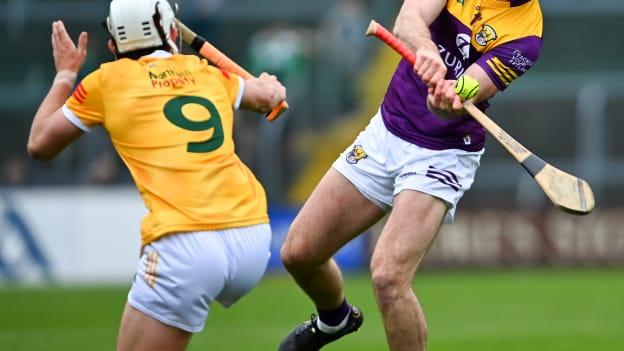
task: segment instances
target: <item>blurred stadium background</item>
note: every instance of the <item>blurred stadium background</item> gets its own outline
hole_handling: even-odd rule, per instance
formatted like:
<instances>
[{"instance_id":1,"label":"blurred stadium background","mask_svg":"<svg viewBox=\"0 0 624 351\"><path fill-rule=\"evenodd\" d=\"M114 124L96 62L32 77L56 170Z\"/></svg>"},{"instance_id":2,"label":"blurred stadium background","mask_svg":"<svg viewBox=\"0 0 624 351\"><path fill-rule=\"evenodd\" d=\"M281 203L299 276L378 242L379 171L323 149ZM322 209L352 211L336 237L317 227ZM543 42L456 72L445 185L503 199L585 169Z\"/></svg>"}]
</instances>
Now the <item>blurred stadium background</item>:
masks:
<instances>
[{"instance_id":1,"label":"blurred stadium background","mask_svg":"<svg viewBox=\"0 0 624 351\"><path fill-rule=\"evenodd\" d=\"M495 99L489 114L524 145L551 163L591 182L599 205L593 214L578 218L555 211L530 177L491 139L473 188L462 201L456 223L443 228L415 285L429 314L432 350L624 350L624 137L624 109L623 28L624 1L541 0L545 21L545 43L540 60L532 71ZM108 36L100 24L106 15L108 1L3 0L0 4L0 37L6 52L1 58L0 115L0 350L113 350L118 320L138 255L139 222L144 210L129 177L101 129L83 138L52 163L42 164L28 160L25 146L32 117L54 74L49 38L51 20L64 19L72 35L84 29L90 33L89 57L83 74L112 58L105 45ZM288 88L291 110L274 124L256 115L241 113L236 122L237 151L265 185L269 197L275 238L270 274L256 291L227 313L216 307L206 330L195 339L190 349L250 350L274 349L282 335L313 308L283 272L276 257L282 238L296 211L336 156L351 142L377 108L399 57L362 33L372 17L390 27L402 1L394 0L327 0L305 1L277 0L180 0L181 18L252 72L276 72ZM329 350L386 350L382 327L366 275L369 253L378 229L374 228L339 253L339 260L352 276L347 279L348 295L367 312L368 321L360 336L332 345Z\"/></svg>"}]
</instances>

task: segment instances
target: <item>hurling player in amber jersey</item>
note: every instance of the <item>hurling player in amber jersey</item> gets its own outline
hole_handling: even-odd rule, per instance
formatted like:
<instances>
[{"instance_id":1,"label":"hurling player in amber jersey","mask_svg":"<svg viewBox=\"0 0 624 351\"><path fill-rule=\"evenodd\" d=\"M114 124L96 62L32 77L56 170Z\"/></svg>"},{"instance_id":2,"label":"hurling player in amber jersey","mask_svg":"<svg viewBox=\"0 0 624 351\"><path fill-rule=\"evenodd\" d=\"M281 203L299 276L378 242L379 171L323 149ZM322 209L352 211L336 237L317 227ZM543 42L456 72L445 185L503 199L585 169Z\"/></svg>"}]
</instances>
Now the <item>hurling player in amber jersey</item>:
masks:
<instances>
[{"instance_id":1,"label":"hurling player in amber jersey","mask_svg":"<svg viewBox=\"0 0 624 351\"><path fill-rule=\"evenodd\" d=\"M29 154L35 159L50 160L78 137L96 127L106 128L115 149L129 170L148 211L141 225L142 253L121 323L117 350L185 350L192 334L202 330L213 300L228 307L252 289L262 277L268 262L271 236L264 189L251 172L234 153L233 133L233 111L239 107L260 112L268 112L285 98L285 89L272 75L262 74L260 78L244 80L239 76L216 68L194 56L179 54L175 42L178 32L172 6L164 0L112 0L107 23L111 38L109 46L116 56L116 61L103 64L84 78L73 91L77 74L86 58L87 34L81 33L76 48L61 20L52 24L52 44L57 76L34 118L28 143Z\"/></svg>"},{"instance_id":2,"label":"hurling player in amber jersey","mask_svg":"<svg viewBox=\"0 0 624 351\"><path fill-rule=\"evenodd\" d=\"M331 258L339 248L383 217L386 212L392 211L375 247L371 262L372 282L383 319L389 348L393 351L421 351L426 349L426 324L423 312L412 286L417 269L443 222L452 220L460 198L472 185L484 147L485 130L462 110L462 102L454 91L455 81L464 74L478 80L481 90L474 100L482 110L488 106L487 101L532 67L540 52L542 40L542 16L538 0L404 0L393 31L416 55L415 67L403 60L398 64L379 110L368 126L336 161L312 194L291 226L281 253L284 265L316 306L318 317L300 325L282 341L279 351L317 350L324 345L358 329L363 322L362 311L348 303L343 292L340 270Z\"/></svg>"}]
</instances>

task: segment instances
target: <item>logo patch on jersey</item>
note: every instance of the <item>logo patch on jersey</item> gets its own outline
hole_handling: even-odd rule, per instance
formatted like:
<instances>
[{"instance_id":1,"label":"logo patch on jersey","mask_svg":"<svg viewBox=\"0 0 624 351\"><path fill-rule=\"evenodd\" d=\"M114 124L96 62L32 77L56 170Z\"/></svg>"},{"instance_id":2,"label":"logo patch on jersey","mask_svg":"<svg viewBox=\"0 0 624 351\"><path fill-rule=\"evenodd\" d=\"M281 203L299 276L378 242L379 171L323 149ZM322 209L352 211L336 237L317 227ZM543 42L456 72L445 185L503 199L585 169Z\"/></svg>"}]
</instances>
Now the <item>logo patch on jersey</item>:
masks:
<instances>
[{"instance_id":1,"label":"logo patch on jersey","mask_svg":"<svg viewBox=\"0 0 624 351\"><path fill-rule=\"evenodd\" d=\"M444 62L449 69L453 71L455 77L459 77L464 73L465 69L462 61L452 50L448 50L442 45L438 45L439 52Z\"/></svg>"},{"instance_id":2,"label":"logo patch on jersey","mask_svg":"<svg viewBox=\"0 0 624 351\"><path fill-rule=\"evenodd\" d=\"M74 98L81 104L83 104L88 95L88 93L84 88L81 82L75 89L73 95Z\"/></svg>"},{"instance_id":3,"label":"logo patch on jersey","mask_svg":"<svg viewBox=\"0 0 624 351\"><path fill-rule=\"evenodd\" d=\"M534 62L525 57L521 51L519 50L515 50L512 57L509 61L509 63L519 71L523 72L524 73L534 65Z\"/></svg>"},{"instance_id":4,"label":"logo patch on jersey","mask_svg":"<svg viewBox=\"0 0 624 351\"><path fill-rule=\"evenodd\" d=\"M464 0L456 0L458 4L459 3L462 7L464 4Z\"/></svg>"},{"instance_id":5,"label":"logo patch on jersey","mask_svg":"<svg viewBox=\"0 0 624 351\"><path fill-rule=\"evenodd\" d=\"M475 36L475 40L478 44L482 46L486 46L489 42L495 41L498 37L496 32L494 28L490 25L484 24L483 27L480 32L478 32Z\"/></svg>"},{"instance_id":6,"label":"logo patch on jersey","mask_svg":"<svg viewBox=\"0 0 624 351\"><path fill-rule=\"evenodd\" d=\"M350 164L357 164L360 160L365 159L369 156L366 153L363 149L361 145L355 145L353 149L346 156L346 161Z\"/></svg>"},{"instance_id":7,"label":"logo patch on jersey","mask_svg":"<svg viewBox=\"0 0 624 351\"><path fill-rule=\"evenodd\" d=\"M463 60L468 60L470 55L470 47L471 39L469 35L464 33L461 33L457 35L456 39L456 43L457 47L463 58Z\"/></svg>"},{"instance_id":8,"label":"logo patch on jersey","mask_svg":"<svg viewBox=\"0 0 624 351\"><path fill-rule=\"evenodd\" d=\"M471 136L469 135L467 135L463 137L463 141L465 145L471 145Z\"/></svg>"},{"instance_id":9,"label":"logo patch on jersey","mask_svg":"<svg viewBox=\"0 0 624 351\"><path fill-rule=\"evenodd\" d=\"M437 180L442 183L448 186L454 190L459 191L462 187L458 180L457 176L452 172L450 171L438 169L432 166L429 166L426 176L433 179Z\"/></svg>"},{"instance_id":10,"label":"logo patch on jersey","mask_svg":"<svg viewBox=\"0 0 624 351\"><path fill-rule=\"evenodd\" d=\"M190 70L178 71L172 69L168 69L161 72L157 72L149 71L148 76L151 82L152 88L180 88L189 85L195 85L196 81L194 75Z\"/></svg>"},{"instance_id":11,"label":"logo patch on jersey","mask_svg":"<svg viewBox=\"0 0 624 351\"><path fill-rule=\"evenodd\" d=\"M498 57L493 57L486 61L488 65L495 73L498 77L505 85L509 85L512 81L518 78L518 74L511 68L503 63Z\"/></svg>"}]
</instances>

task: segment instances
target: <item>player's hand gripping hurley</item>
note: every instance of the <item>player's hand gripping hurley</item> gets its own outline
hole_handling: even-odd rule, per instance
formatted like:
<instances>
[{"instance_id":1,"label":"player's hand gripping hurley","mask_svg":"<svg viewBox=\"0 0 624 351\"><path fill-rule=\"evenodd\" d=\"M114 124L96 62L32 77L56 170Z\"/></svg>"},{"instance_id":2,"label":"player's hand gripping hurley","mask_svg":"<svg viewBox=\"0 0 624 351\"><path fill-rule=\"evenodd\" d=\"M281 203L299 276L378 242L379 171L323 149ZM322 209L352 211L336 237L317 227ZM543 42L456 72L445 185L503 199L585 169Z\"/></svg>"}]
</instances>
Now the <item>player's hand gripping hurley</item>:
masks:
<instances>
[{"instance_id":1,"label":"player's hand gripping hurley","mask_svg":"<svg viewBox=\"0 0 624 351\"><path fill-rule=\"evenodd\" d=\"M204 38L194 32L180 21L177 21L182 37L183 41L197 52L216 66L230 72L238 75L245 79L248 79L253 77L250 73L228 57ZM273 121L279 117L289 107L286 101L282 101L279 105L272 110L266 117L268 121Z\"/></svg>"},{"instance_id":2,"label":"player's hand gripping hurley","mask_svg":"<svg viewBox=\"0 0 624 351\"><path fill-rule=\"evenodd\" d=\"M554 205L566 212L581 215L590 213L595 208L595 201L593 193L588 183L581 179L560 170L545 162L528 150L514 139L472 103L469 99L463 103L464 109L488 131L533 177ZM373 20L370 24L366 33L367 36L375 36L386 43L396 51L412 65L416 63L416 57L409 48L385 28Z\"/></svg>"}]
</instances>

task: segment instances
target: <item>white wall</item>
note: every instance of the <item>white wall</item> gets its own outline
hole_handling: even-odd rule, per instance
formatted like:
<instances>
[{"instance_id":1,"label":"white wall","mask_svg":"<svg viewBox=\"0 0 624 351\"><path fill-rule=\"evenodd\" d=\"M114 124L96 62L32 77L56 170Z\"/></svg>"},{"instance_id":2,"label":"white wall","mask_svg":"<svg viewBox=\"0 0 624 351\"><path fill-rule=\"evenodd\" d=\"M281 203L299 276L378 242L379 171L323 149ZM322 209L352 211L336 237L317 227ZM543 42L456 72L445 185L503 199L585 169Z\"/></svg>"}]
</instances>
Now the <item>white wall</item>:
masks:
<instances>
[{"instance_id":1,"label":"white wall","mask_svg":"<svg viewBox=\"0 0 624 351\"><path fill-rule=\"evenodd\" d=\"M22 232L5 216L14 209L33 234L36 244L43 252L44 256L49 262L53 278L59 281L68 283L113 282L130 282L138 259L140 244L140 222L146 211L135 188L80 188L68 187L63 188L11 190L3 192L5 196L0 201L0 257L19 274L20 279L36 280L40 278L37 267L29 257Z\"/></svg>"}]
</instances>

